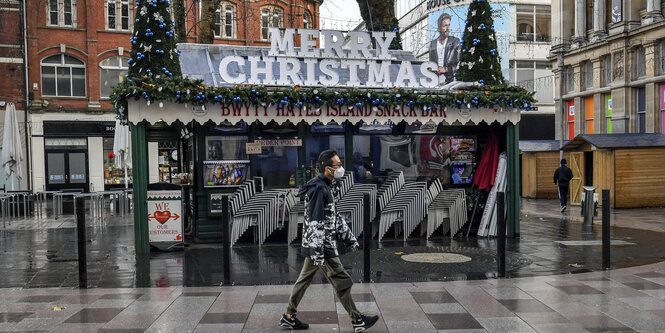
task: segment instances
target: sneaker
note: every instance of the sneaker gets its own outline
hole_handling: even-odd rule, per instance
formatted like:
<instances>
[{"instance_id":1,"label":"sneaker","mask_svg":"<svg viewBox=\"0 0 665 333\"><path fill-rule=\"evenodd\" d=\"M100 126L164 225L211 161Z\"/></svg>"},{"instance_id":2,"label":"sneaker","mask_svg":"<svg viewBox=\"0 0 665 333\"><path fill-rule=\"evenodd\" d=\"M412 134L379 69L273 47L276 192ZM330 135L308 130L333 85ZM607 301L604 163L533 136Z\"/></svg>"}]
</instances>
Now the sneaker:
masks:
<instances>
[{"instance_id":1,"label":"sneaker","mask_svg":"<svg viewBox=\"0 0 665 333\"><path fill-rule=\"evenodd\" d=\"M565 206L561 206L560 211L560 212L564 212L565 208Z\"/></svg>"},{"instance_id":2,"label":"sneaker","mask_svg":"<svg viewBox=\"0 0 665 333\"><path fill-rule=\"evenodd\" d=\"M371 316L359 315L361 316L351 323L353 324L354 332L362 332L368 329L374 325L378 320L380 316Z\"/></svg>"},{"instance_id":3,"label":"sneaker","mask_svg":"<svg viewBox=\"0 0 665 333\"><path fill-rule=\"evenodd\" d=\"M297 319L295 315L292 315L291 318L287 318L285 313L284 313L280 319L280 326L284 328L295 330L304 330L309 328L309 324L304 323Z\"/></svg>"}]
</instances>

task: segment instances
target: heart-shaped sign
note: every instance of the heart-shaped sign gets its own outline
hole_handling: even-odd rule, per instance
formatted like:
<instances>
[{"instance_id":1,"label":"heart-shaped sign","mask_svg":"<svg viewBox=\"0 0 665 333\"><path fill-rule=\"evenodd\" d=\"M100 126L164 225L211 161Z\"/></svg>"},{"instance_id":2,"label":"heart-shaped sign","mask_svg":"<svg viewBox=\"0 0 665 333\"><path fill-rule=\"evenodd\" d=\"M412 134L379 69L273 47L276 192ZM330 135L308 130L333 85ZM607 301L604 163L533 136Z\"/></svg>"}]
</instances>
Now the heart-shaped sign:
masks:
<instances>
[{"instance_id":1,"label":"heart-shaped sign","mask_svg":"<svg viewBox=\"0 0 665 333\"><path fill-rule=\"evenodd\" d=\"M168 221L171 216L171 215L170 211L155 211L154 213L154 217L159 223L163 224Z\"/></svg>"}]
</instances>

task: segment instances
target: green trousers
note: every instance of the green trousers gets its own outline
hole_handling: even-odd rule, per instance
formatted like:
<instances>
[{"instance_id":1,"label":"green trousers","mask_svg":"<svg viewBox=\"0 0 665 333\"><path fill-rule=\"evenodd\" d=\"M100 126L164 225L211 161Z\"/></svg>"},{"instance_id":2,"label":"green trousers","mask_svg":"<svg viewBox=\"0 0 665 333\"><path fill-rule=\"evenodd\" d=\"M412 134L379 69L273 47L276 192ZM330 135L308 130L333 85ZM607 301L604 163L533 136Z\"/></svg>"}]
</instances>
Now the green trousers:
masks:
<instances>
[{"instance_id":1,"label":"green trousers","mask_svg":"<svg viewBox=\"0 0 665 333\"><path fill-rule=\"evenodd\" d=\"M340 260L336 257L325 260L325 265L321 266L315 266L309 257L305 259L300 275L293 288L289 301L286 313L292 315L296 314L298 305L312 281L319 268L324 272L328 280L334 289L339 300L351 318L355 319L360 316L360 312L358 311L352 298L351 291L353 283L351 277L345 270Z\"/></svg>"}]
</instances>

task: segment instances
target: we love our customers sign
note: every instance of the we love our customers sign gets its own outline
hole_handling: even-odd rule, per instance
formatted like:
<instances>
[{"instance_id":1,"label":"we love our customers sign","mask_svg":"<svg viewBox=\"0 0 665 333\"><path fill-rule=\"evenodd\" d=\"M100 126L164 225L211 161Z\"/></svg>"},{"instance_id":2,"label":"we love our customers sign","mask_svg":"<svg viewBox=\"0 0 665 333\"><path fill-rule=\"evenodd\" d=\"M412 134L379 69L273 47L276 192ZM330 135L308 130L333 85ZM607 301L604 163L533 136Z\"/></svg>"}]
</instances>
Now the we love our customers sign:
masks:
<instances>
[{"instance_id":1,"label":"we love our customers sign","mask_svg":"<svg viewBox=\"0 0 665 333\"><path fill-rule=\"evenodd\" d=\"M150 191L147 192L149 243L166 242L182 242L183 238L182 231L182 196L180 190Z\"/></svg>"}]
</instances>

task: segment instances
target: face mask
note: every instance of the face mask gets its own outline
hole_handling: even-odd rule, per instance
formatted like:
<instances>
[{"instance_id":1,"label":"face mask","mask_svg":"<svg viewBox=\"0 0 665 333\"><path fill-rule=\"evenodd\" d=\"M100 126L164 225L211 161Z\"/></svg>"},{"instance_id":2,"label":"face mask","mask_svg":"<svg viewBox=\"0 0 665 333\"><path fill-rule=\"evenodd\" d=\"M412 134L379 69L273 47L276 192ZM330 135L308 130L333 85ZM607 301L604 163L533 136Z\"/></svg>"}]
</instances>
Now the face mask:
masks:
<instances>
[{"instance_id":1,"label":"face mask","mask_svg":"<svg viewBox=\"0 0 665 333\"><path fill-rule=\"evenodd\" d=\"M344 176L345 170L342 166L339 166L334 172L333 176L337 179L342 178Z\"/></svg>"}]
</instances>

